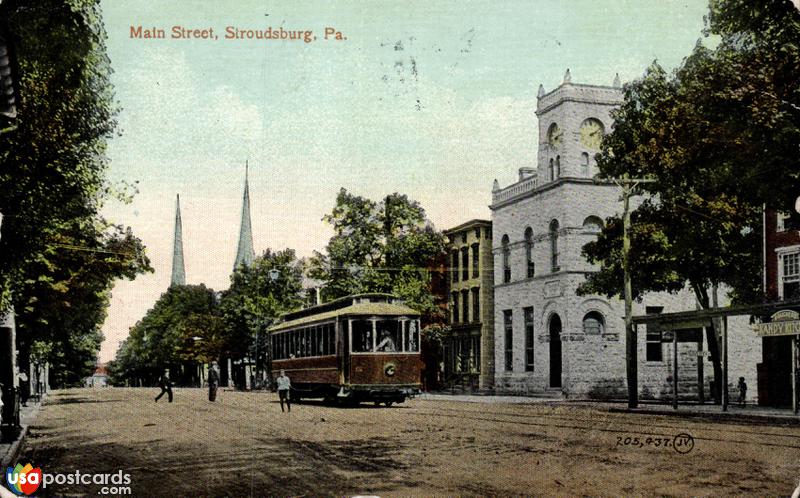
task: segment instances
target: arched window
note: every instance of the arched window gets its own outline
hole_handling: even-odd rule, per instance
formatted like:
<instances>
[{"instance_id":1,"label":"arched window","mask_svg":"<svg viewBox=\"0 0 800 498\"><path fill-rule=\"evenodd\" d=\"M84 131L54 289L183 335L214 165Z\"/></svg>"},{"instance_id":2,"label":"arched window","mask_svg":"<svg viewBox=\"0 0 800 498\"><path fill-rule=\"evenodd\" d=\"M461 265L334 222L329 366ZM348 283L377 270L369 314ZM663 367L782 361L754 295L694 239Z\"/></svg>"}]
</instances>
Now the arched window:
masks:
<instances>
[{"instance_id":1,"label":"arched window","mask_svg":"<svg viewBox=\"0 0 800 498\"><path fill-rule=\"evenodd\" d=\"M502 246L502 254L503 276L503 282L508 284L511 280L510 256L509 239L508 235L504 235L501 240Z\"/></svg>"},{"instance_id":2,"label":"arched window","mask_svg":"<svg viewBox=\"0 0 800 498\"><path fill-rule=\"evenodd\" d=\"M551 222L549 226L549 231L551 250L551 268L552 272L556 272L560 269L558 262L558 235L559 225L558 221L554 219Z\"/></svg>"},{"instance_id":3,"label":"arched window","mask_svg":"<svg viewBox=\"0 0 800 498\"><path fill-rule=\"evenodd\" d=\"M590 175L589 154L585 152L581 154L581 171L582 175L587 176L587 177L592 175Z\"/></svg>"},{"instance_id":4,"label":"arched window","mask_svg":"<svg viewBox=\"0 0 800 498\"><path fill-rule=\"evenodd\" d=\"M595 216L589 216L584 220L583 225L583 232L591 234L599 234L602 230L603 226L603 222L599 217Z\"/></svg>"},{"instance_id":5,"label":"arched window","mask_svg":"<svg viewBox=\"0 0 800 498\"><path fill-rule=\"evenodd\" d=\"M591 311L584 316L583 321L583 332L588 335L598 335L604 333L604 320L603 315L596 311Z\"/></svg>"},{"instance_id":6,"label":"arched window","mask_svg":"<svg viewBox=\"0 0 800 498\"><path fill-rule=\"evenodd\" d=\"M524 235L525 239L526 268L526 275L528 279L534 276L533 246L533 232L531 227L527 227Z\"/></svg>"},{"instance_id":7,"label":"arched window","mask_svg":"<svg viewBox=\"0 0 800 498\"><path fill-rule=\"evenodd\" d=\"M556 177L554 178L560 178L561 176L561 172L560 155L556 157L555 163Z\"/></svg>"},{"instance_id":8,"label":"arched window","mask_svg":"<svg viewBox=\"0 0 800 498\"><path fill-rule=\"evenodd\" d=\"M554 159L550 157L549 164L549 169L548 174L549 178L552 182L555 178Z\"/></svg>"}]
</instances>

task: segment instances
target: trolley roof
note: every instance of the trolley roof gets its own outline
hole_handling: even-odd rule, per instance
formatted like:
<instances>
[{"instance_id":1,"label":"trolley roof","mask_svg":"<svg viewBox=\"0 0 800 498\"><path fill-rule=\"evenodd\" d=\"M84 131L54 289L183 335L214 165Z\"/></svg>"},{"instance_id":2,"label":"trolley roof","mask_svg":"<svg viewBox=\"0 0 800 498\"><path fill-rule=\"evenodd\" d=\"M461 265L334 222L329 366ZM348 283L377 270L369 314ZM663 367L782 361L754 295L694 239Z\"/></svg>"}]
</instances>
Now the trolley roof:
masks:
<instances>
[{"instance_id":1,"label":"trolley roof","mask_svg":"<svg viewBox=\"0 0 800 498\"><path fill-rule=\"evenodd\" d=\"M407 306L398 297L388 294L371 293L347 296L327 303L287 313L281 316L281 322L270 327L268 331L273 332L285 330L312 323L333 319L340 316L349 315L409 316L419 317L419 312Z\"/></svg>"}]
</instances>

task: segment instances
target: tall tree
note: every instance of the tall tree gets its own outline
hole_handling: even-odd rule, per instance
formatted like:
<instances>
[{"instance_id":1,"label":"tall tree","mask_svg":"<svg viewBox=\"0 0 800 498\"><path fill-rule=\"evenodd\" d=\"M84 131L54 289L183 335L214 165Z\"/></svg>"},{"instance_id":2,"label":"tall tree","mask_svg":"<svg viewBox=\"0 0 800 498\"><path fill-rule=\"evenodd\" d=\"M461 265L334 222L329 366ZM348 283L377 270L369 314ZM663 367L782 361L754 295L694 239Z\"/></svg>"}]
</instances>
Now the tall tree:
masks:
<instances>
[{"instance_id":1,"label":"tall tree","mask_svg":"<svg viewBox=\"0 0 800 498\"><path fill-rule=\"evenodd\" d=\"M384 292L396 294L433 321L442 314L430 292L431 270L445 254L446 242L444 236L433 227L421 205L403 194L392 193L379 202L352 194L345 189L340 189L333 211L322 219L335 229L324 254L317 252L311 260L310 276L325 281L324 298L330 299L363 292Z\"/></svg>"},{"instance_id":2,"label":"tall tree","mask_svg":"<svg viewBox=\"0 0 800 498\"><path fill-rule=\"evenodd\" d=\"M133 278L139 273L152 271L140 240L135 237L130 230L121 227L95 226L90 223L77 223L68 230L62 231L49 247L25 268L23 282L15 296L15 308L17 313L18 345L23 366L33 343L42 342L50 345L48 355L43 359L52 363L53 385L60 386L79 385L84 377L91 374L103 338L100 328L106 317L111 288L116 279Z\"/></svg>"},{"instance_id":3,"label":"tall tree","mask_svg":"<svg viewBox=\"0 0 800 498\"><path fill-rule=\"evenodd\" d=\"M176 380L180 382L192 381L193 370L184 369L186 362L200 361L206 345L189 343L195 337L203 341L208 339L210 347L219 342L218 335L219 322L214 318L219 316L216 292L202 284L200 285L171 286L159 299L143 318L132 327L128 337L119 348L115 360L114 372L116 381L125 378L149 384L155 382L163 368L170 368ZM208 329L211 334L208 338L204 329Z\"/></svg>"},{"instance_id":4,"label":"tall tree","mask_svg":"<svg viewBox=\"0 0 800 498\"><path fill-rule=\"evenodd\" d=\"M761 299L760 251L762 206L785 210L800 191L800 168L798 164L800 145L800 51L800 14L788 1L748 2L741 0L711 0L708 31L721 37L714 50L699 43L676 71L669 75L656 63L651 64L643 78L624 86L624 102L614 115L614 131L606 137L597 159L602 177L650 177L657 181L640 186L644 199L632 215L632 250L630 254L634 297L648 291L675 291L689 285L703 308L714 304L708 289L726 285L734 302L752 302ZM620 294L622 287L621 219L612 216L597 241L584 246L584 256L601 267L580 289L580 293ZM717 332L712 328L706 330L717 387L722 377Z\"/></svg>"},{"instance_id":5,"label":"tall tree","mask_svg":"<svg viewBox=\"0 0 800 498\"><path fill-rule=\"evenodd\" d=\"M267 340L266 327L278 318L281 314L300 307L302 300L302 261L298 260L293 248L275 252L268 248L264 253L256 258L251 265L240 265L231 276L231 287L222 293L220 306L225 325L224 353L232 357L240 358L246 355L254 356L258 348L259 366L266 356ZM254 347L256 336L260 337L258 347Z\"/></svg>"},{"instance_id":6,"label":"tall tree","mask_svg":"<svg viewBox=\"0 0 800 498\"><path fill-rule=\"evenodd\" d=\"M127 199L127 192L106 182L106 144L116 126L110 75L111 71L105 48L105 36L98 0L5 0L0 6L6 42L14 46L17 64L19 103L14 129L4 130L0 144L0 212L3 216L0 256L0 310L5 310L12 300L17 312L20 332L18 339L23 367L28 347L36 340L47 341L51 346L47 357L56 366L52 370L54 385L73 385L91 371L103 336L98 330L104 319L111 285L115 278L134 278L137 273L151 270L140 242L128 230L110 225L98 214L105 200L112 196Z\"/></svg>"},{"instance_id":7,"label":"tall tree","mask_svg":"<svg viewBox=\"0 0 800 498\"><path fill-rule=\"evenodd\" d=\"M106 158L105 154L106 140L112 135L115 125L109 62L104 47L105 34L101 20L98 2L89 0L8 0L2 4L18 59L20 100L16 130L3 135L0 148L0 211L4 214L0 244L0 297L7 299L10 291L22 282L25 266L47 250L54 237L74 220L85 220L96 216L104 198L113 190L105 181Z\"/></svg>"}]
</instances>

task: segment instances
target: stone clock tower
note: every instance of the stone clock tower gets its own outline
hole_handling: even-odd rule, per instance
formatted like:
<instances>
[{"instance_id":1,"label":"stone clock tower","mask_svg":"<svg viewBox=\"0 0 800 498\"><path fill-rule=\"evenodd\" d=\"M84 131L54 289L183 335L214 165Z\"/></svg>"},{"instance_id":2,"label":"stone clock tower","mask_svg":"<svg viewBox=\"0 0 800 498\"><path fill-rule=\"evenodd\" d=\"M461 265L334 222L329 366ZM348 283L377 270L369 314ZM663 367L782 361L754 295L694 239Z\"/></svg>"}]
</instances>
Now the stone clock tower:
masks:
<instances>
[{"instance_id":1,"label":"stone clock tower","mask_svg":"<svg viewBox=\"0 0 800 498\"><path fill-rule=\"evenodd\" d=\"M609 113L623 102L621 86L617 75L612 86L599 86L579 84L572 84L569 70L567 70L562 85L547 94L540 84L538 96L537 116L539 123L538 179L540 184L559 178L569 177L590 178L597 172L593 157L599 150L600 142L604 134L610 131L613 121Z\"/></svg>"},{"instance_id":2,"label":"stone clock tower","mask_svg":"<svg viewBox=\"0 0 800 498\"><path fill-rule=\"evenodd\" d=\"M539 122L539 142L536 168L521 168L515 182L501 189L498 181L492 190L492 215L494 274L494 345L495 389L500 392L587 398L612 398L626 396L625 372L624 307L619 299L602 296L578 296L577 290L589 273L598 270L581 255L582 246L596 239L607 217L621 213L620 190L614 183L595 183L591 178L598 173L594 159L604 135L612 130L611 112L624 101L618 78L609 86L574 84L568 70L563 83L547 94L540 85L536 112ZM660 333L639 334L640 396L644 399L671 395L669 345L662 345ZM676 294L649 293L634 305L634 314L695 309L694 297L689 291ZM687 343L679 346L680 366L685 384L680 388L684 393L697 387L697 344ZM732 357L742 358L743 376L754 378L759 347L744 340Z\"/></svg>"}]
</instances>

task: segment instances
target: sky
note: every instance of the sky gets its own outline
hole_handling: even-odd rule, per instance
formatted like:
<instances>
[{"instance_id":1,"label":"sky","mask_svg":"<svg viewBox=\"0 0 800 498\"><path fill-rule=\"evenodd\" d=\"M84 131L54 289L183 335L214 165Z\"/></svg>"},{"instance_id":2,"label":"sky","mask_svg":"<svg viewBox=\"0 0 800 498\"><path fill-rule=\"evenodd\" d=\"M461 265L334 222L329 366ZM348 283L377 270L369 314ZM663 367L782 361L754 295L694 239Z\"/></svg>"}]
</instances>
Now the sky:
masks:
<instances>
[{"instance_id":1,"label":"sky","mask_svg":"<svg viewBox=\"0 0 800 498\"><path fill-rule=\"evenodd\" d=\"M473 218L490 218L491 186L496 177L502 187L514 182L519 167L535 167L537 146L536 96L540 83L548 92L560 84L568 67L574 83L611 85L617 72L624 83L640 77L652 60L669 69L676 67L702 36L706 0L679 0L383 1L302 1L105 0L101 1L119 116L119 134L109 141L110 182L136 183L138 192L130 204L108 201L103 213L113 222L130 226L143 241L155 273L114 284L100 361L112 360L120 342L170 284L176 194L180 194L187 284L204 284L217 290L227 289L236 251L246 161L249 165L251 208L255 250L293 248L303 257L323 248L332 234L321 218L333 208L340 187L375 200L397 191L419 201L436 227L443 230ZM227 26L238 30L312 31L311 40L225 39ZM189 30L212 30L216 38L172 38L174 25ZM164 30L165 39L143 38L159 29Z\"/></svg>"}]
</instances>

